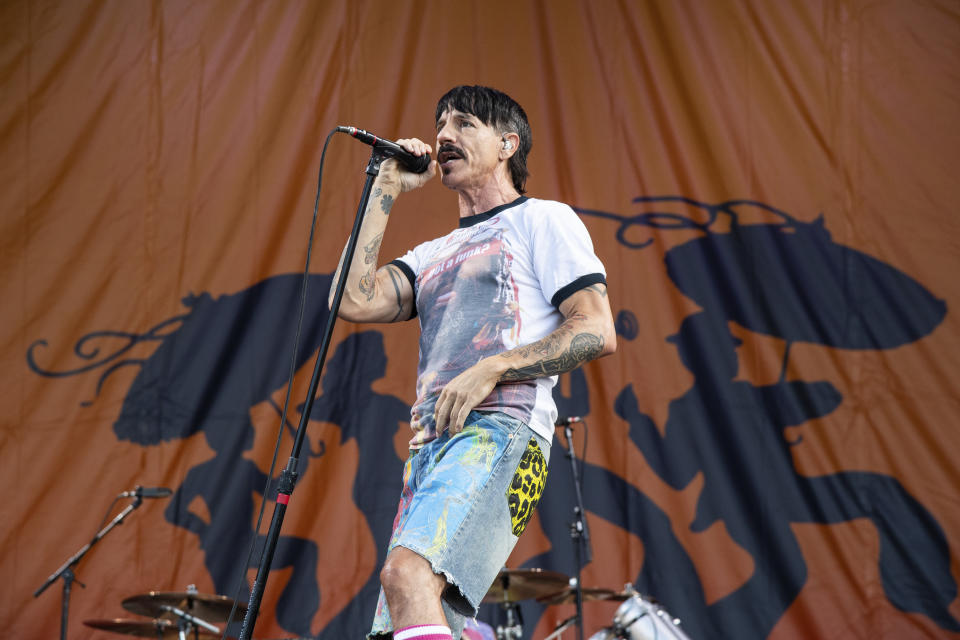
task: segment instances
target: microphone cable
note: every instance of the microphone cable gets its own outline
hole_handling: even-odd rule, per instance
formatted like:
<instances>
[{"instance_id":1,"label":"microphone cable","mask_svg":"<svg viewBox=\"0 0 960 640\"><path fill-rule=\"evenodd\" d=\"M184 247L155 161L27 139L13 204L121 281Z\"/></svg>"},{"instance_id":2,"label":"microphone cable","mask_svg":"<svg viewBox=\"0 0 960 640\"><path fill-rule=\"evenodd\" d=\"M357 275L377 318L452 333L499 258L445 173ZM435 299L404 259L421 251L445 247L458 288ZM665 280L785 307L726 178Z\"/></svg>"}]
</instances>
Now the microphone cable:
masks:
<instances>
[{"instance_id":1,"label":"microphone cable","mask_svg":"<svg viewBox=\"0 0 960 640\"><path fill-rule=\"evenodd\" d=\"M309 235L305 265L303 274L297 323L284 403L275 445L253 536L251 540L245 563L241 571L234 594L232 608L225 624L221 640L227 640L229 626L233 622L238 606L240 595L247 578L247 572L256 547L276 466L285 426L287 422L287 416L292 390L292 383L296 370L296 357L298 353L307 296L307 290L314 238L317 223L324 165L328 146L333 136L339 131L334 127L327 136L322 150L317 181L317 189ZM261 554L265 551L265 544Z\"/></svg>"}]
</instances>

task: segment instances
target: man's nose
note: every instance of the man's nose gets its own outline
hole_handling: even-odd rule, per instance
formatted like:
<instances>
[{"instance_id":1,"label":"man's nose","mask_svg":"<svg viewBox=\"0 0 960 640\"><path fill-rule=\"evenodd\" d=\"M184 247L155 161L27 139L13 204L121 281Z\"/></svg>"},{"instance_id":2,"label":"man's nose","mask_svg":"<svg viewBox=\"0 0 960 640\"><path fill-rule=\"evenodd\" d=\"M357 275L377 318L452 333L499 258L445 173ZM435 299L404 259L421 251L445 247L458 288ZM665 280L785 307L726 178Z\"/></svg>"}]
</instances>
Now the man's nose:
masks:
<instances>
[{"instance_id":1,"label":"man's nose","mask_svg":"<svg viewBox=\"0 0 960 640\"><path fill-rule=\"evenodd\" d=\"M454 141L452 128L448 125L444 125L437 133L437 143L438 149L441 144L446 143L451 143Z\"/></svg>"}]
</instances>

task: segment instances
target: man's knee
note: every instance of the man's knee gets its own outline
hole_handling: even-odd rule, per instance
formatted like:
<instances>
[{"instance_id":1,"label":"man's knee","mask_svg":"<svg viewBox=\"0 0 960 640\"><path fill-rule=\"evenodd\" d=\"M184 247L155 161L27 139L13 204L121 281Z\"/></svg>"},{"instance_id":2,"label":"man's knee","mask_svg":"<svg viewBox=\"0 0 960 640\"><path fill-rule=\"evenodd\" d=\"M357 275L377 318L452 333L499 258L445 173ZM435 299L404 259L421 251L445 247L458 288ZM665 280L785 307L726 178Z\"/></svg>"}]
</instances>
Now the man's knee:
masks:
<instances>
[{"instance_id":1,"label":"man's knee","mask_svg":"<svg viewBox=\"0 0 960 640\"><path fill-rule=\"evenodd\" d=\"M402 589L405 582L409 580L408 573L402 562L395 561L390 557L388 557L380 573L380 581L385 591L389 592L398 589Z\"/></svg>"},{"instance_id":2,"label":"man's knee","mask_svg":"<svg viewBox=\"0 0 960 640\"><path fill-rule=\"evenodd\" d=\"M401 547L396 547L388 556L380 575L381 584L386 592L402 592L412 589L422 590L428 588L438 594L442 591L445 581L443 577L434 573L428 561L421 556L411 551Z\"/></svg>"}]
</instances>

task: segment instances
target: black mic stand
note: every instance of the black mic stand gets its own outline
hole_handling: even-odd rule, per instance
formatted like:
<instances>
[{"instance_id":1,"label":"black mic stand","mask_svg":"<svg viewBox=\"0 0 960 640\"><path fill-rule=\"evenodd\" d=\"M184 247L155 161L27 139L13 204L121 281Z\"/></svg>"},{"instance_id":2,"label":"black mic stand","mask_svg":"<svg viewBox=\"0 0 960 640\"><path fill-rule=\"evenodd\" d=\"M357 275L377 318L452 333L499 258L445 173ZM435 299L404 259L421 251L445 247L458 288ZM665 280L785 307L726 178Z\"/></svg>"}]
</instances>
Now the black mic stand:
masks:
<instances>
[{"instance_id":1,"label":"black mic stand","mask_svg":"<svg viewBox=\"0 0 960 640\"><path fill-rule=\"evenodd\" d=\"M583 591L581 581L582 567L592 561L592 553L587 525L584 515L583 500L574 449L571 424L568 420L564 426L564 431L567 442L567 450L566 455L570 462L576 502L574 508L574 520L570 526L570 532L573 543L576 566L576 582L575 586L577 634L578 640L583 640ZM582 560L585 554L586 561Z\"/></svg>"},{"instance_id":2,"label":"black mic stand","mask_svg":"<svg viewBox=\"0 0 960 640\"><path fill-rule=\"evenodd\" d=\"M353 228L349 239L322 341L304 403L291 454L286 466L279 476L278 493L270 526L241 630L239 640L250 640L256 621L266 582L275 552L287 505L296 483L298 474L297 468L309 418L335 325L349 269L358 241L358 237L374 180L378 174L385 156L375 148L366 167L367 177L363 187Z\"/></svg>"},{"instance_id":3,"label":"black mic stand","mask_svg":"<svg viewBox=\"0 0 960 640\"><path fill-rule=\"evenodd\" d=\"M117 515L109 524L96 534L94 538L69 559L56 571L32 594L37 597L57 579L63 577L64 582L62 593L60 640L66 640L69 611L69 601L73 582L75 578L74 569L89 550L117 525L122 524L123 520L134 510L141 506L142 499L138 494L132 503ZM82 587L86 586L81 582L77 581Z\"/></svg>"}]
</instances>

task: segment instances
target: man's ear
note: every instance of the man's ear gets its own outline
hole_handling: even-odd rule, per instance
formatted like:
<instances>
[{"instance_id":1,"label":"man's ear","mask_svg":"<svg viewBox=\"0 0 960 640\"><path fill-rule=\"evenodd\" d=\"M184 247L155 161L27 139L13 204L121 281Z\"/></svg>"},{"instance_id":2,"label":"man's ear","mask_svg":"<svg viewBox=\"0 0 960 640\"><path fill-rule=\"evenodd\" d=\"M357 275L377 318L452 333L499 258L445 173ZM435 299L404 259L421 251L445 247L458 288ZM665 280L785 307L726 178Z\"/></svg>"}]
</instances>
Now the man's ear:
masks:
<instances>
[{"instance_id":1,"label":"man's ear","mask_svg":"<svg viewBox=\"0 0 960 640\"><path fill-rule=\"evenodd\" d=\"M519 149L519 134L511 132L502 134L501 138L502 140L502 145L500 153L500 159L508 159Z\"/></svg>"}]
</instances>

